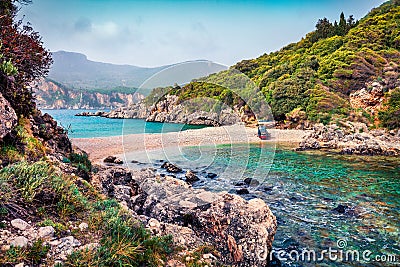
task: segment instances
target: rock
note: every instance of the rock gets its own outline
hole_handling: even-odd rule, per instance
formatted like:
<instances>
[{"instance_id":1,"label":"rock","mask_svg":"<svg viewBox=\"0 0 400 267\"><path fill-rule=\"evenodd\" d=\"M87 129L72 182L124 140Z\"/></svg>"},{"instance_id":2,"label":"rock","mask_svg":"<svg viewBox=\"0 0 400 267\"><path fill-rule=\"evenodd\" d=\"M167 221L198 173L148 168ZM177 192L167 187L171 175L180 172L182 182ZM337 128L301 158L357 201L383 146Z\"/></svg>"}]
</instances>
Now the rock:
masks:
<instances>
[{"instance_id":1,"label":"rock","mask_svg":"<svg viewBox=\"0 0 400 267\"><path fill-rule=\"evenodd\" d=\"M55 231L53 227L51 226L44 226L46 227L41 227L38 229L38 233L39 237L44 238L52 238L54 235Z\"/></svg>"},{"instance_id":2,"label":"rock","mask_svg":"<svg viewBox=\"0 0 400 267\"><path fill-rule=\"evenodd\" d=\"M103 162L108 163L115 163L113 162L117 159L116 158L115 156L110 156L106 157L103 161Z\"/></svg>"},{"instance_id":3,"label":"rock","mask_svg":"<svg viewBox=\"0 0 400 267\"><path fill-rule=\"evenodd\" d=\"M123 185L115 185L114 188L114 196L117 200L122 201L129 201L131 197L132 193L131 192L131 187Z\"/></svg>"},{"instance_id":4,"label":"rock","mask_svg":"<svg viewBox=\"0 0 400 267\"><path fill-rule=\"evenodd\" d=\"M84 222L83 222L78 226L80 230L80 231L84 231L88 229L88 224Z\"/></svg>"},{"instance_id":5,"label":"rock","mask_svg":"<svg viewBox=\"0 0 400 267\"><path fill-rule=\"evenodd\" d=\"M15 228L23 231L24 230L31 226L28 223L21 219L15 219L11 221L11 225Z\"/></svg>"},{"instance_id":6,"label":"rock","mask_svg":"<svg viewBox=\"0 0 400 267\"><path fill-rule=\"evenodd\" d=\"M348 206L339 204L336 208L332 209L332 211L334 211L340 214L344 214L349 207Z\"/></svg>"},{"instance_id":7,"label":"rock","mask_svg":"<svg viewBox=\"0 0 400 267\"><path fill-rule=\"evenodd\" d=\"M239 196L240 195L249 194L249 193L248 189L244 188L239 188L241 189L237 189L236 192Z\"/></svg>"},{"instance_id":8,"label":"rock","mask_svg":"<svg viewBox=\"0 0 400 267\"><path fill-rule=\"evenodd\" d=\"M114 156L109 156L103 160L104 163L119 164L123 164L123 161L120 159Z\"/></svg>"},{"instance_id":9,"label":"rock","mask_svg":"<svg viewBox=\"0 0 400 267\"><path fill-rule=\"evenodd\" d=\"M367 126L363 123L349 123L342 123L345 128L341 129L336 125L322 126L324 125L315 125L313 132L303 138L296 150L299 151L317 149L324 149L338 151L342 154L353 155L351 154L373 156L377 155L392 156L396 156L400 155L400 143L397 137L389 134L382 130L373 130L369 132Z\"/></svg>"},{"instance_id":10,"label":"rock","mask_svg":"<svg viewBox=\"0 0 400 267\"><path fill-rule=\"evenodd\" d=\"M196 176L198 175L194 174L191 170L188 170L185 175L186 181L186 182L191 183L201 180Z\"/></svg>"},{"instance_id":11,"label":"rock","mask_svg":"<svg viewBox=\"0 0 400 267\"><path fill-rule=\"evenodd\" d=\"M119 165L123 164L123 161L120 159L118 158L114 160L114 164L119 164Z\"/></svg>"},{"instance_id":12,"label":"rock","mask_svg":"<svg viewBox=\"0 0 400 267\"><path fill-rule=\"evenodd\" d=\"M238 246L235 239L230 235L228 235L227 238L227 243L229 252L230 252L234 262L239 262L243 260L243 255L242 246Z\"/></svg>"},{"instance_id":13,"label":"rock","mask_svg":"<svg viewBox=\"0 0 400 267\"><path fill-rule=\"evenodd\" d=\"M211 173L207 173L207 178L211 178L212 179L218 176L216 175L218 174L213 173L209 172Z\"/></svg>"},{"instance_id":14,"label":"rock","mask_svg":"<svg viewBox=\"0 0 400 267\"><path fill-rule=\"evenodd\" d=\"M17 236L19 237L15 237L10 243L11 246L17 247L21 247L23 248L27 246L29 241L26 237L22 236Z\"/></svg>"},{"instance_id":15,"label":"rock","mask_svg":"<svg viewBox=\"0 0 400 267\"><path fill-rule=\"evenodd\" d=\"M262 190L266 192L269 192L273 190L273 186L264 186Z\"/></svg>"},{"instance_id":16,"label":"rock","mask_svg":"<svg viewBox=\"0 0 400 267\"><path fill-rule=\"evenodd\" d=\"M58 246L58 248L71 248L81 246L81 242L73 237L74 236L68 236L60 239L61 243Z\"/></svg>"},{"instance_id":17,"label":"rock","mask_svg":"<svg viewBox=\"0 0 400 267\"><path fill-rule=\"evenodd\" d=\"M0 94L0 140L9 133L10 133L13 128L17 125L17 116L14 110L11 106L9 102L5 99L1 93Z\"/></svg>"},{"instance_id":18,"label":"rock","mask_svg":"<svg viewBox=\"0 0 400 267\"><path fill-rule=\"evenodd\" d=\"M127 206L137 216L148 218L144 223L159 235L171 235L176 245L191 249L205 243L213 246L219 253L218 260L223 264L228 266L238 264L237 260L241 260L240 266L266 266L268 260L256 257L260 247L264 249L267 254L271 251L273 238L277 227L276 218L262 199L252 199L247 201L237 195L229 194L225 192L215 193L193 188L184 181L167 176L161 179L159 175L149 169L131 171L132 177L140 187L137 195L133 196ZM102 167L97 174L99 182L109 187L115 187L104 181L114 181L121 184L121 180L112 178L113 169L120 172L120 168L114 167ZM104 187L102 191L108 191Z\"/></svg>"},{"instance_id":19,"label":"rock","mask_svg":"<svg viewBox=\"0 0 400 267\"><path fill-rule=\"evenodd\" d=\"M260 184L258 180L256 179L250 178L246 178L245 180L244 178L244 183L251 186L258 186Z\"/></svg>"},{"instance_id":20,"label":"rock","mask_svg":"<svg viewBox=\"0 0 400 267\"><path fill-rule=\"evenodd\" d=\"M177 173L182 172L182 169L179 167L171 163L167 162L166 162L162 164L161 168L165 169L169 172L173 173Z\"/></svg>"}]
</instances>

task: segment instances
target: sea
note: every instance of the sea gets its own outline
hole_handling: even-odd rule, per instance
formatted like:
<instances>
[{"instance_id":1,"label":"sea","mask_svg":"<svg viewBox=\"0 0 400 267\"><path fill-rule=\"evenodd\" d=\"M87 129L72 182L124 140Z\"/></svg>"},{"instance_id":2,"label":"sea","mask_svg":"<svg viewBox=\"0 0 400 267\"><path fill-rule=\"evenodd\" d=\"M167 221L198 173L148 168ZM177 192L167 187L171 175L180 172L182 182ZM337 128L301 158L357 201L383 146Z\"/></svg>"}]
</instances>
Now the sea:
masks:
<instances>
[{"instance_id":1,"label":"sea","mask_svg":"<svg viewBox=\"0 0 400 267\"><path fill-rule=\"evenodd\" d=\"M63 127L67 131L70 138L86 138L103 137L118 136L128 134L157 133L162 133L182 131L189 129L195 129L202 128L205 126L197 126L181 124L150 122L140 119L112 119L101 117L91 117L75 116L76 114L84 112L93 112L93 110L71 110L67 109L51 110L41 109L42 113L48 113L57 121L59 126Z\"/></svg>"},{"instance_id":2,"label":"sea","mask_svg":"<svg viewBox=\"0 0 400 267\"><path fill-rule=\"evenodd\" d=\"M126 154L126 160L136 162L129 165L133 168L154 167L159 169L163 161L168 160L182 167L195 171L201 179L192 186L213 191L225 191L236 193L245 187L249 193L241 196L247 199L261 198L267 203L277 219L278 228L273 245L275 257L279 258L282 266L399 266L400 262L400 159L387 157L350 156L318 151L306 152L296 152L290 146L261 142L250 144L234 144L194 147L186 147L178 149ZM165 131L181 131L187 129L186 125L172 124L148 123L142 120L119 120L94 117L74 117L74 113L82 111L60 110L46 111L65 127L69 128L71 137L81 138L119 135L123 133L157 133ZM247 177L258 182L250 186L243 182ZM207 173L215 173L218 177L208 178ZM260 253L260 257L266 256Z\"/></svg>"}]
</instances>

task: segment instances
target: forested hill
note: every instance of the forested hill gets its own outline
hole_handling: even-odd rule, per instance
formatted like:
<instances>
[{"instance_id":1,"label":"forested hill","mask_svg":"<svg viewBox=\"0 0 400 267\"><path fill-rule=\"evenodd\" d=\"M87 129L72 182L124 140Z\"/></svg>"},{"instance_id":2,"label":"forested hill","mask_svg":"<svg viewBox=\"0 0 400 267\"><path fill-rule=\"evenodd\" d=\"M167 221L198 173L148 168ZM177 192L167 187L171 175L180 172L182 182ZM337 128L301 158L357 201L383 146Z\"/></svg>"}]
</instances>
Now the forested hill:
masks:
<instances>
[{"instance_id":1,"label":"forested hill","mask_svg":"<svg viewBox=\"0 0 400 267\"><path fill-rule=\"evenodd\" d=\"M301 41L289 45L276 52L265 54L255 59L241 61L232 67L247 75L259 86L272 110L275 120L289 124L291 119L296 118L292 121L304 120L327 123L343 120L363 121L371 126L382 126L390 128L396 128L400 126L400 84L399 80L400 48L400 0L388 2L373 10L358 22L351 15L347 18L341 13L338 22L331 22L325 18L317 21L316 30L308 34ZM184 87L180 92L173 92L173 94L182 95L188 94L188 87L192 98L198 90L200 96L205 96L204 90L198 81ZM232 102L214 94L214 90L210 90L211 97L218 98L226 103ZM214 74L203 80L211 82L217 78ZM227 72L222 72L216 75L222 76Z\"/></svg>"},{"instance_id":2,"label":"forested hill","mask_svg":"<svg viewBox=\"0 0 400 267\"><path fill-rule=\"evenodd\" d=\"M316 30L308 34L301 41L291 44L276 52L263 55L256 59L239 62L234 67L247 75L259 86L269 102L276 120L284 120L289 112L298 112L300 108L309 120L325 122L346 117L360 120L367 119L371 122L379 118L383 126L392 128L400 126L399 72L400 56L400 1L390 1L374 9L365 17L356 23L351 16L346 21L342 13L339 23L332 23L325 19L319 20L316 26ZM363 97L367 98L358 101L354 98ZM378 98L386 93L386 98Z\"/></svg>"}]
</instances>

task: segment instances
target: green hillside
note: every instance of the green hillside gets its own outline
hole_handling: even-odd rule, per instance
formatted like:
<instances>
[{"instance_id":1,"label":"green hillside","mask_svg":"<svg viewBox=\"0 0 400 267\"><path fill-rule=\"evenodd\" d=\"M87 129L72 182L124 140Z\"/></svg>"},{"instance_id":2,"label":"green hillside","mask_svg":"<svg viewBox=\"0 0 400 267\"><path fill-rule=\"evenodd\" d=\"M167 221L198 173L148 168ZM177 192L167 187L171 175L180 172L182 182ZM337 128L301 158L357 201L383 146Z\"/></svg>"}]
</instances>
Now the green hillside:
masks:
<instances>
[{"instance_id":1,"label":"green hillside","mask_svg":"<svg viewBox=\"0 0 400 267\"><path fill-rule=\"evenodd\" d=\"M367 16L356 22L352 16L346 19L342 12L339 22L330 22L325 18L317 21L316 30L308 34L301 41L289 45L276 52L265 54L255 59L242 61L231 67L247 75L261 90L272 111L275 121L284 121L291 112L301 113L305 119L315 122L321 122L326 123L342 119L362 121L371 125L379 123L383 126L390 128L396 128L400 126L399 74L400 54L400 10L399 1L390 1L372 10ZM221 100L225 103L245 105L225 90L204 82L212 82L226 75L226 71L186 85L182 90L172 90L172 94L179 95L180 99L207 95ZM379 112L375 114L359 108L353 108L350 104L350 94L363 88L370 91L372 82L378 82L382 87L385 94L382 98L383 104Z\"/></svg>"}]
</instances>

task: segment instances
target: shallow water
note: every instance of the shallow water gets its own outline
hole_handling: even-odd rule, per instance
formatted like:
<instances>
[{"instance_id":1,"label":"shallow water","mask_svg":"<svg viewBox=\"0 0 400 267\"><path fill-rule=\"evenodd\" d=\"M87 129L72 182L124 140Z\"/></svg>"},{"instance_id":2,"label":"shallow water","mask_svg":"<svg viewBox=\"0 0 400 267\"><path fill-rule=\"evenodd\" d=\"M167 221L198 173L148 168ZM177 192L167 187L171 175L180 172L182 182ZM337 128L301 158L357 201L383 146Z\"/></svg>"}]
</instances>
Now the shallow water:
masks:
<instances>
[{"instance_id":1,"label":"shallow water","mask_svg":"<svg viewBox=\"0 0 400 267\"><path fill-rule=\"evenodd\" d=\"M400 160L393 158L345 156L319 152L296 152L281 146L263 143L247 145L223 145L203 147L195 147L149 152L150 163L138 165L132 164L131 167L151 165L157 167L162 166L160 160L168 160L185 168L195 170L202 179L193 185L213 191L224 190L234 192L239 188L247 187L245 185L233 186L245 178L253 177L262 184L255 187L248 187L250 194L242 195L246 198L260 197L266 201L278 219L278 229L274 243L274 249L280 252L281 258L289 259L284 263L288 266L366 266L382 266L382 263L357 262L348 257L348 262L331 261L327 256L323 261L313 262L297 262L290 259L288 255L306 249L316 251L317 255L325 249L338 249L338 240L346 240L346 246L340 249L345 253L349 250L358 250L361 261L364 250L370 250L372 254L369 258L379 255L400 255ZM208 172L215 172L219 176L214 179L205 178ZM333 210L340 205L346 206L346 211L342 213ZM139 159L139 154L126 155L128 159ZM143 162L148 157L141 153ZM393 266L392 262L384 266Z\"/></svg>"},{"instance_id":2,"label":"shallow water","mask_svg":"<svg viewBox=\"0 0 400 267\"><path fill-rule=\"evenodd\" d=\"M356 250L361 254L366 250L371 250L373 259L376 255L400 255L400 159L380 157L347 156L318 152L295 152L288 148L270 143L261 143L246 145L226 145L174 148L136 153L126 154L127 161L136 160L142 162L129 165L134 168L156 167L160 170L161 160L168 160L186 169L193 169L202 180L195 183L195 187L216 191L226 190L235 193L237 189L247 187L250 193L242 196L248 199L258 197L264 199L278 219L278 229L273 246L281 257L285 266L393 266L394 263L383 264L379 262L341 261L333 261L326 257L323 261L311 262L300 262L290 259L289 253L300 253L302 249L313 250L319 255L324 249L338 249L338 240L346 240L346 245L341 251ZM133 133L155 133L184 130L187 126L180 124L147 123L142 120L120 120L97 117L74 117L75 114L85 110L45 110L67 129L70 124L69 136L77 138L111 136ZM248 187L242 183L245 178L253 178L260 182L259 186ZM340 204L348 209L343 213L334 211ZM209 172L219 174L215 179L205 178ZM176 176L183 179L183 173Z\"/></svg>"}]
</instances>

